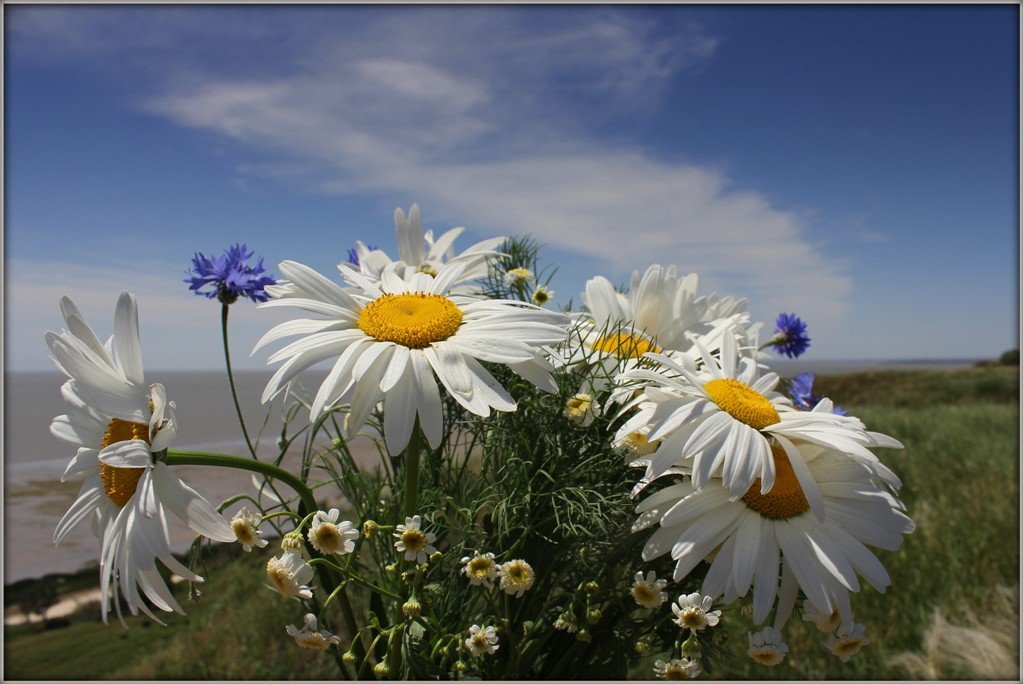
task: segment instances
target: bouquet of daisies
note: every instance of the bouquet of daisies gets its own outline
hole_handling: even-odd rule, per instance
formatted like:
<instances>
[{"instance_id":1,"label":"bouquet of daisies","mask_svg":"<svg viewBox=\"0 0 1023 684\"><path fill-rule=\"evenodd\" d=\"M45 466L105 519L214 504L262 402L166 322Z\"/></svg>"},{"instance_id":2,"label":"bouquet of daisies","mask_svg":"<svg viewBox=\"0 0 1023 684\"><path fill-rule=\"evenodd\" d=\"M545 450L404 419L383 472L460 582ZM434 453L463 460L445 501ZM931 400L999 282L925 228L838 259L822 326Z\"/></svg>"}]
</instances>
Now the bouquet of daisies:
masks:
<instances>
[{"instance_id":1,"label":"bouquet of daisies","mask_svg":"<svg viewBox=\"0 0 1023 684\"><path fill-rule=\"evenodd\" d=\"M144 380L136 300L126 292L117 301L111 340L103 344L68 297L60 302L66 330L46 336L53 360L68 379L61 390L69 408L51 424L52 433L78 448L63 476L84 480L78 498L56 528L55 543L87 519L98 540L104 614L184 612L165 580L169 572L199 584L198 561L209 542L238 543L245 552L266 553L265 590L251 601L292 601L297 625L280 625L281 637L334 658L341 678L692 678L728 670L724 646L732 616L748 610L756 627L743 642L747 656L767 667L786 659L785 627L795 611L827 635L823 645L845 661L870 642L850 600L864 582L883 592L890 578L870 547L895 551L914 526L897 496L901 483L872 450L903 447L815 393L808 373L784 384L768 367L768 349L796 358L809 346L805 323L785 313L764 343L744 300L698 293L698 276L654 265L620 289L601 276L587 282L579 311L552 312L551 272L540 267L532 240L495 238L457 252L458 227L435 237L414 207L394 212L398 258L359 242L331 278L295 261L281 262L277 279L241 244L214 258L196 254L188 282L192 291L220 302L228 379L235 390L227 341L229 308L243 298L297 315L267 331L254 350L273 349L263 401L284 407L275 454L260 454L233 395L248 457L173 449L179 431L171 389ZM255 489L215 506L174 473L182 464L251 470ZM168 511L199 535L187 565L170 551ZM373 445L368 460L356 445Z\"/></svg>"}]
</instances>

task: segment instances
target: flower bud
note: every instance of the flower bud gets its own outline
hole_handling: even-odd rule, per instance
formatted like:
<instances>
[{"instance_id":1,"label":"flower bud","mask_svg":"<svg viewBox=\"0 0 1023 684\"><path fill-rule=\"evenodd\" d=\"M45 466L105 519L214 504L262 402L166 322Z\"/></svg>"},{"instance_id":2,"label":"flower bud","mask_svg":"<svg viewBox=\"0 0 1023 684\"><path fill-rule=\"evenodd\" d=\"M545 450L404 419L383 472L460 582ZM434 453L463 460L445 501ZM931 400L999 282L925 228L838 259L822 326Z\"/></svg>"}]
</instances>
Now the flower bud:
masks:
<instances>
[{"instance_id":1,"label":"flower bud","mask_svg":"<svg viewBox=\"0 0 1023 684\"><path fill-rule=\"evenodd\" d=\"M583 628L576 633L576 640L586 643L592 643L592 636L587 629Z\"/></svg>"},{"instance_id":2,"label":"flower bud","mask_svg":"<svg viewBox=\"0 0 1023 684\"><path fill-rule=\"evenodd\" d=\"M464 673L468 668L467 664L464 661L460 660L454 664L454 670L459 673Z\"/></svg>"},{"instance_id":3,"label":"flower bud","mask_svg":"<svg viewBox=\"0 0 1023 684\"><path fill-rule=\"evenodd\" d=\"M368 520L363 523L362 527L364 538L366 539L370 539L374 538L377 534L379 526L374 520Z\"/></svg>"},{"instance_id":4,"label":"flower bud","mask_svg":"<svg viewBox=\"0 0 1023 684\"><path fill-rule=\"evenodd\" d=\"M594 581L590 581L584 584L583 589L586 594L592 596L599 592L600 588L598 584Z\"/></svg>"},{"instance_id":5,"label":"flower bud","mask_svg":"<svg viewBox=\"0 0 1023 684\"><path fill-rule=\"evenodd\" d=\"M439 551L435 551L434 553L429 556L429 562L435 564L439 563L443 558L443 553Z\"/></svg>"},{"instance_id":6,"label":"flower bud","mask_svg":"<svg viewBox=\"0 0 1023 684\"><path fill-rule=\"evenodd\" d=\"M378 677L386 678L390 673L390 669L386 662L380 662L374 666L373 671Z\"/></svg>"},{"instance_id":7,"label":"flower bud","mask_svg":"<svg viewBox=\"0 0 1023 684\"><path fill-rule=\"evenodd\" d=\"M352 665L356 664L357 660L356 656L353 652L349 650L342 655L342 661L347 665Z\"/></svg>"},{"instance_id":8,"label":"flower bud","mask_svg":"<svg viewBox=\"0 0 1023 684\"><path fill-rule=\"evenodd\" d=\"M602 616L602 610L594 608L588 611L586 615L587 622L592 625L597 624L601 620Z\"/></svg>"},{"instance_id":9,"label":"flower bud","mask_svg":"<svg viewBox=\"0 0 1023 684\"><path fill-rule=\"evenodd\" d=\"M644 657L650 655L652 651L649 642L641 639L635 643L635 650L637 654Z\"/></svg>"},{"instance_id":10,"label":"flower bud","mask_svg":"<svg viewBox=\"0 0 1023 684\"><path fill-rule=\"evenodd\" d=\"M389 574L394 574L397 570L397 565L392 563L385 566L384 570Z\"/></svg>"},{"instance_id":11,"label":"flower bud","mask_svg":"<svg viewBox=\"0 0 1023 684\"><path fill-rule=\"evenodd\" d=\"M422 607L419 601L413 596L406 601L402 606L402 610L406 617L410 619L416 619L421 615Z\"/></svg>"},{"instance_id":12,"label":"flower bud","mask_svg":"<svg viewBox=\"0 0 1023 684\"><path fill-rule=\"evenodd\" d=\"M281 548L285 551L291 551L301 553L304 546L303 535L297 531L286 533L281 542Z\"/></svg>"}]
</instances>

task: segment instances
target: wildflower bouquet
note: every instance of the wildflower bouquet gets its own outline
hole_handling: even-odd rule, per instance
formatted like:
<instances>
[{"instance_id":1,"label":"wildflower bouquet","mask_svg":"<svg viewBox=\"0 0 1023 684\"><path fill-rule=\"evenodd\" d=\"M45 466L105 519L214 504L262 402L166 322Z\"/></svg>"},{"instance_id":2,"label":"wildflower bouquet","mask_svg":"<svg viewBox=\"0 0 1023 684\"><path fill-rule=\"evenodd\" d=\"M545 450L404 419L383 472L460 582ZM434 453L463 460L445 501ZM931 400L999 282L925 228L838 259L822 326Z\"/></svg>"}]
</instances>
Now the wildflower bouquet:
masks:
<instances>
[{"instance_id":1,"label":"wildflower bouquet","mask_svg":"<svg viewBox=\"0 0 1023 684\"><path fill-rule=\"evenodd\" d=\"M294 601L296 624L281 625L281 637L334 658L341 678L688 678L728 670L724 644L730 614L746 606L760 630L747 636L747 655L767 667L781 663L789 652L782 633L795 610L829 636L822 644L844 661L870 642L849 601L863 580L883 592L890 579L869 546L894 550L914 526L896 495L902 483L870 450L903 446L813 393L811 376L801 373L782 394L780 378L765 365L769 347L794 359L810 344L802 320L783 313L765 344L742 299L697 294L698 277L653 265L620 290L600 276L587 282L581 311L551 312L550 272L540 267L532 240L495 238L456 252L459 227L434 238L414 207L395 211L398 259L358 242L333 279L295 261L283 261L276 279L240 244L216 259L195 255L189 288L221 303L226 370L249 457L174 450L180 427L167 389L144 380L136 299L126 292L118 298L111 341L103 344L68 297L60 302L67 330L45 337L55 363L69 377L62 390L69 412L53 420L52 433L78 448L63 477L84 479L78 499L56 528L55 543L86 519L99 540L104 613L184 611L164 580L168 572L198 584L197 563L209 541L239 543L245 552L280 544L266 564L266 593L251 600ZM272 458L253 443L236 398L227 334L229 309L241 298L302 314L270 329L256 345L277 366L261 398L283 406L283 423ZM252 471L255 488L214 506L173 472L181 464ZM198 534L187 566L173 556L168 539L168 510ZM371 460L355 448L360 440L375 446Z\"/></svg>"}]
</instances>

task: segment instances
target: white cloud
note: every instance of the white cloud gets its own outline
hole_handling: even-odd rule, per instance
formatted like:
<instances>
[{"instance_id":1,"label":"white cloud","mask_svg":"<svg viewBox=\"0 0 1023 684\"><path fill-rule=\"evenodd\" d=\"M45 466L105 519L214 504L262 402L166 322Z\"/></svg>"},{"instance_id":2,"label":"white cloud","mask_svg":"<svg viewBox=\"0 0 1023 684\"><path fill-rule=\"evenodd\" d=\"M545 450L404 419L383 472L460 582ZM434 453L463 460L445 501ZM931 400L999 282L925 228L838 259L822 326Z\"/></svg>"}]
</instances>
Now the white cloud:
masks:
<instances>
[{"instance_id":1,"label":"white cloud","mask_svg":"<svg viewBox=\"0 0 1023 684\"><path fill-rule=\"evenodd\" d=\"M215 32L195 22L160 23L161 45L189 43L191 49L151 81L153 91L138 94L141 107L181 125L221 134L247 149L244 172L268 176L305 190L417 198L429 215L445 214L498 233L534 233L541 241L603 264L614 278L653 262L672 263L701 274L705 288L748 297L763 317L785 308L812 320L819 337L839 330L852 285L843 265L810 241L801 215L776 207L762 193L736 188L720 170L671 160L629 131L633 120L661 104L674 77L712 62L720 39L676 14L670 22L653 24L640 13L597 8L557 11L552 8L442 8L430 10L387 8L345 14L316 10L317 21L300 21L295 13L277 29L258 12L230 30L227 53L258 36L266 48L247 68L210 59ZM79 52L101 43L105 55L118 40L116 22L91 22L74 44ZM605 131L611 120L623 131L611 139L590 134L595 122ZM140 34L154 28L133 17Z\"/></svg>"}]
</instances>

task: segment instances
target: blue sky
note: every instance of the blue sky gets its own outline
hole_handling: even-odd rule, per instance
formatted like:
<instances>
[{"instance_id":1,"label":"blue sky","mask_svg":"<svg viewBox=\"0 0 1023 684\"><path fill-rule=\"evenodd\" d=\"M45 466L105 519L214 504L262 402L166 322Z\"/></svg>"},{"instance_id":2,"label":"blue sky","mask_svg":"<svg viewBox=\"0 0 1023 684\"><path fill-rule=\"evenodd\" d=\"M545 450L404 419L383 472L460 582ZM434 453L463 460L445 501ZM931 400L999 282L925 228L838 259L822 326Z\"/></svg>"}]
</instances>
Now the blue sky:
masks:
<instances>
[{"instance_id":1,"label":"blue sky","mask_svg":"<svg viewBox=\"0 0 1023 684\"><path fill-rule=\"evenodd\" d=\"M813 344L808 360L991 357L1018 344L1018 8L1014 6L568 6L73 7L7 5L5 9L5 345L8 370L49 369L42 332L61 327L57 301L69 293L101 334L109 333L116 293L127 288L139 295L145 362L152 369L219 368L219 307L189 293L181 281L193 251L210 252L244 240L271 263L294 258L330 275L357 238L395 254L393 208L419 202L428 228L468 227L459 247L493 236L531 234L546 245L545 262L559 267L553 286L561 303L579 295L587 278L600 274L625 283L632 270L663 262L700 275L700 291L749 297L752 315L768 323L783 309L808 319ZM267 354L246 358L253 342L284 315L241 304L232 309L237 363L242 368L262 368Z\"/></svg>"}]
</instances>

